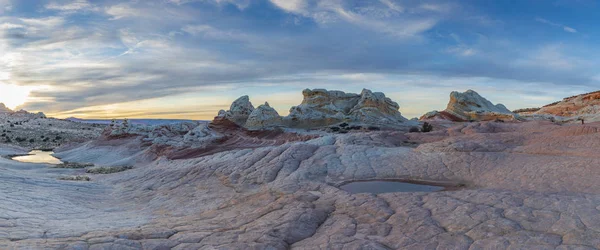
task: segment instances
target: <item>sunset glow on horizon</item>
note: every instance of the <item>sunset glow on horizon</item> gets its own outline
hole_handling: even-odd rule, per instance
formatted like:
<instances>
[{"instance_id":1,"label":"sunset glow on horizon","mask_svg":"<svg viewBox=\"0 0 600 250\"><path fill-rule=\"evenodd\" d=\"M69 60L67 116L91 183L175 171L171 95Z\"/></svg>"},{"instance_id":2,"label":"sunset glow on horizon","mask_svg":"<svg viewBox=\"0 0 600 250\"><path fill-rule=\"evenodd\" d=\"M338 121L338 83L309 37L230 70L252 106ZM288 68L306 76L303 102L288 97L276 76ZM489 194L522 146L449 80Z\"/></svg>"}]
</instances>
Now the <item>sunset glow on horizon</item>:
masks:
<instances>
[{"instance_id":1,"label":"sunset glow on horizon","mask_svg":"<svg viewBox=\"0 0 600 250\"><path fill-rule=\"evenodd\" d=\"M0 0L0 101L14 109L20 108L61 118L75 116L83 118L173 118L210 120L239 96L249 95L255 107L267 101L282 115L302 101L301 91L306 88L320 88L358 93L364 88L384 93L400 104L400 110L407 118L418 117L429 111L445 109L450 91L475 90L494 103L503 103L510 109L537 107L559 100L564 97L600 89L598 49L596 43L600 35L597 28L599 4L593 1L436 1L371 0L365 1L281 0L171 0L131 1L48 0L32 1Z\"/></svg>"}]
</instances>

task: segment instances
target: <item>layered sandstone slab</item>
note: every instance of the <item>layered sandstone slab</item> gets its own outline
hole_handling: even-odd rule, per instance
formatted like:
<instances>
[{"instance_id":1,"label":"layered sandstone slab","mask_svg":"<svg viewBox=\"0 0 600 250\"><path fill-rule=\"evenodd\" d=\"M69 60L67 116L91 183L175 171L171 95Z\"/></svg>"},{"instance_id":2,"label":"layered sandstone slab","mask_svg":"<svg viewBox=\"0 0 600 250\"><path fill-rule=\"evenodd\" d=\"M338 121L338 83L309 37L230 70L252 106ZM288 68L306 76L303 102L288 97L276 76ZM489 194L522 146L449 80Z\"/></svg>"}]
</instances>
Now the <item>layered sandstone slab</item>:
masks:
<instances>
[{"instance_id":1,"label":"layered sandstone slab","mask_svg":"<svg viewBox=\"0 0 600 250\"><path fill-rule=\"evenodd\" d=\"M347 93L340 91L330 91L323 89L304 89L303 94L303 100L300 105L292 107L288 116L282 118L273 108L266 104L254 109L247 96L241 97L232 104L230 111L221 111L214 122L220 123L224 120L228 120L238 125L252 130L271 129L277 127L300 128L321 128L345 122L363 125L395 127L407 126L408 120L401 115L398 104L380 92L375 92L365 89L359 94Z\"/></svg>"},{"instance_id":2,"label":"layered sandstone slab","mask_svg":"<svg viewBox=\"0 0 600 250\"><path fill-rule=\"evenodd\" d=\"M509 110L502 104L497 104L495 105L488 100L481 96L476 92L472 90L468 90L462 93L455 91L451 92L450 96L450 100L445 110L440 112L436 111L432 111L427 113L420 118L420 120L447 120L460 122L469 121L487 121L500 119L501 120L515 120L518 116Z\"/></svg>"},{"instance_id":3,"label":"layered sandstone slab","mask_svg":"<svg viewBox=\"0 0 600 250\"><path fill-rule=\"evenodd\" d=\"M133 169L117 174L91 176L93 181L84 183L58 181L54 178L70 170L54 170L38 165L16 163L0 158L0 199L0 248L53 249L381 249L599 249L600 187L595 184L600 176L598 150L600 146L600 125L559 125L548 122L501 123L491 122L475 122L427 133L404 133L392 131L327 135L317 138L271 143L277 136L263 135L254 138L254 143L233 143L225 150L173 160L166 157L173 152L149 143L139 137L109 138L62 151L60 157L81 157L100 160L108 165L144 151L156 155L153 159L138 162ZM402 179L462 183L467 185L459 190L429 193L351 194L337 188L341 182L374 179ZM248 138L247 131L222 129L217 132L232 138L241 131ZM182 140L186 135L163 133L175 141ZM203 126L194 131L206 133Z\"/></svg>"},{"instance_id":4,"label":"layered sandstone slab","mask_svg":"<svg viewBox=\"0 0 600 250\"><path fill-rule=\"evenodd\" d=\"M258 130L279 127L282 125L282 118L275 109L271 107L267 102L265 104L258 106L249 116L245 124L245 127L251 130Z\"/></svg>"},{"instance_id":5,"label":"layered sandstone slab","mask_svg":"<svg viewBox=\"0 0 600 250\"><path fill-rule=\"evenodd\" d=\"M558 122L579 122L582 120L590 122L600 121L600 91L599 91L589 93L568 97L560 101L546 105L533 112L523 114L523 118L530 120L550 120Z\"/></svg>"}]
</instances>

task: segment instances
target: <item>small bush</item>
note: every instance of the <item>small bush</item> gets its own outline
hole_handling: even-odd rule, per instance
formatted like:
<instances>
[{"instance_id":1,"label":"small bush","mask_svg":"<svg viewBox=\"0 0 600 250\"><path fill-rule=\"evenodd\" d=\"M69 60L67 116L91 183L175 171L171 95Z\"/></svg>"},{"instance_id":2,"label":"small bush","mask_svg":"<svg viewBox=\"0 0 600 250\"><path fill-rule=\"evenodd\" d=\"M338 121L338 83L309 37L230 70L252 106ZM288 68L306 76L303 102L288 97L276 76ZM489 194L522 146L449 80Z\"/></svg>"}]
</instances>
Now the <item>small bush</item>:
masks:
<instances>
[{"instance_id":1,"label":"small bush","mask_svg":"<svg viewBox=\"0 0 600 250\"><path fill-rule=\"evenodd\" d=\"M54 166L54 168L62 168L75 169L79 169L83 168L90 167L94 166L94 164L88 163L81 163L69 162L65 162Z\"/></svg>"},{"instance_id":2,"label":"small bush","mask_svg":"<svg viewBox=\"0 0 600 250\"><path fill-rule=\"evenodd\" d=\"M382 130L378 127L372 126L370 126L369 125L368 130L373 131L379 131Z\"/></svg>"},{"instance_id":3,"label":"small bush","mask_svg":"<svg viewBox=\"0 0 600 250\"><path fill-rule=\"evenodd\" d=\"M29 142L30 143L34 143L36 141L34 139L30 139Z\"/></svg>"},{"instance_id":4,"label":"small bush","mask_svg":"<svg viewBox=\"0 0 600 250\"><path fill-rule=\"evenodd\" d=\"M119 166L117 167L101 167L91 168L86 170L86 173L95 174L109 174L121 172L132 169L134 167L130 166Z\"/></svg>"},{"instance_id":5,"label":"small bush","mask_svg":"<svg viewBox=\"0 0 600 250\"><path fill-rule=\"evenodd\" d=\"M421 132L427 133L425 132L431 132L433 130L433 126L427 122L426 122L422 125Z\"/></svg>"},{"instance_id":6,"label":"small bush","mask_svg":"<svg viewBox=\"0 0 600 250\"><path fill-rule=\"evenodd\" d=\"M414 126L410 128L409 131L411 133L421 132L420 131L420 129L418 127Z\"/></svg>"},{"instance_id":7,"label":"small bush","mask_svg":"<svg viewBox=\"0 0 600 250\"><path fill-rule=\"evenodd\" d=\"M87 176L84 176L78 175L76 176L67 176L59 177L58 180L73 181L88 181L92 180Z\"/></svg>"}]
</instances>

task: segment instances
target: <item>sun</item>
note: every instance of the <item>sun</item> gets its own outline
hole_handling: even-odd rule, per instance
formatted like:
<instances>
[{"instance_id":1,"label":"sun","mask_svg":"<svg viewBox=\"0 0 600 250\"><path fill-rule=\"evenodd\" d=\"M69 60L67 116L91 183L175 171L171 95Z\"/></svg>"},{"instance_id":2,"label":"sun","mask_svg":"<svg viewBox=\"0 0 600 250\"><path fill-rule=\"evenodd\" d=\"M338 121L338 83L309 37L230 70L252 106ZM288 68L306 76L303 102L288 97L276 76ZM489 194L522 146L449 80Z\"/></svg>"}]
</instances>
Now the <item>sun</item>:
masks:
<instances>
[{"instance_id":1,"label":"sun","mask_svg":"<svg viewBox=\"0 0 600 250\"><path fill-rule=\"evenodd\" d=\"M30 95L31 89L27 87L10 84L4 84L0 83L0 103L4 103L7 107L14 110L17 107L25 103Z\"/></svg>"}]
</instances>

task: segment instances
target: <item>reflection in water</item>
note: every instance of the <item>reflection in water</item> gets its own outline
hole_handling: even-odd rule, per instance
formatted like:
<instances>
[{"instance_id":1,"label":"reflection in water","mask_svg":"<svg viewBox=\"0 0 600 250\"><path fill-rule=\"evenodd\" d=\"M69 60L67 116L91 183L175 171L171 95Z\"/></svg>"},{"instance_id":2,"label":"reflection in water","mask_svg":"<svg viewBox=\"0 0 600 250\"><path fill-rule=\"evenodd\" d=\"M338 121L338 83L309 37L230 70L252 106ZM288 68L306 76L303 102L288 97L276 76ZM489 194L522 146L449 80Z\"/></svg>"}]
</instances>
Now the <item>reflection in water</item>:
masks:
<instances>
[{"instance_id":1,"label":"reflection in water","mask_svg":"<svg viewBox=\"0 0 600 250\"><path fill-rule=\"evenodd\" d=\"M34 150L28 153L30 155L13 157L12 159L16 161L31 163L41 163L54 164L58 164L62 163L60 160L51 155L54 152L48 151Z\"/></svg>"},{"instance_id":2,"label":"reflection in water","mask_svg":"<svg viewBox=\"0 0 600 250\"><path fill-rule=\"evenodd\" d=\"M444 187L419 184L415 184L403 182L393 181L356 181L358 182L353 182L340 186L340 189L344 190L351 193L369 193L378 194L382 193L403 192L431 192L440 191L444 189Z\"/></svg>"}]
</instances>

